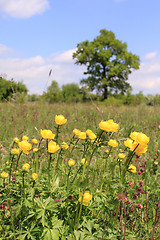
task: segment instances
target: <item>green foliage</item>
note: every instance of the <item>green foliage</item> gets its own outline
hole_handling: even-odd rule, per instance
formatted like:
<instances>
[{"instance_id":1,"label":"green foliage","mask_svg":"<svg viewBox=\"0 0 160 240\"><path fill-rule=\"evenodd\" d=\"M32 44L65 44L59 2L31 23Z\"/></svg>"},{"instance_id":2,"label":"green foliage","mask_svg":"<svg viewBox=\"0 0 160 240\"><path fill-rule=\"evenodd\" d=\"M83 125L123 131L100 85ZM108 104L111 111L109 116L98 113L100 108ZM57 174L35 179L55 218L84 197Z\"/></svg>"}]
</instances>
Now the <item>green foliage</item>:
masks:
<instances>
[{"instance_id":1,"label":"green foliage","mask_svg":"<svg viewBox=\"0 0 160 240\"><path fill-rule=\"evenodd\" d=\"M112 93L116 92L116 93L120 92L124 93L131 88L128 82L128 76L133 70L139 68L139 57L127 51L127 44L120 41L116 39L113 32L102 29L100 31L100 35L91 42L87 41L82 42L77 45L77 49L75 53L73 53L73 59L76 59L75 63L81 65L87 65L87 71L83 73L88 75L88 77L80 82L89 86L91 91L95 90L99 93L102 93L104 100L108 97L109 92Z\"/></svg>"},{"instance_id":2,"label":"green foliage","mask_svg":"<svg viewBox=\"0 0 160 240\"><path fill-rule=\"evenodd\" d=\"M12 97L18 93L23 94L21 93L26 94L27 94L28 91L25 85L21 82L16 83L15 81L9 80L3 79L5 78L0 77L0 101L8 100L12 98Z\"/></svg>"},{"instance_id":3,"label":"green foliage","mask_svg":"<svg viewBox=\"0 0 160 240\"><path fill-rule=\"evenodd\" d=\"M61 91L59 87L57 82L56 81L52 81L51 85L47 88L47 92L43 94L44 99L48 102L51 103L55 102L62 101L62 96Z\"/></svg>"}]
</instances>

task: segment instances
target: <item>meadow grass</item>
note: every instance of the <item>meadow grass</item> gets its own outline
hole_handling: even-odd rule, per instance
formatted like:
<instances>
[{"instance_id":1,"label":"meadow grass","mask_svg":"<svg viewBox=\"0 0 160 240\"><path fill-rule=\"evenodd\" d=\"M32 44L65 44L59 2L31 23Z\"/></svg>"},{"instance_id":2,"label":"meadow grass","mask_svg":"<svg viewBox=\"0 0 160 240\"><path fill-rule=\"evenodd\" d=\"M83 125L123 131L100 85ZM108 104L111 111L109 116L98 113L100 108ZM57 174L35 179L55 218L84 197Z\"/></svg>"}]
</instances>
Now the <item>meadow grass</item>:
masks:
<instances>
[{"instance_id":1,"label":"meadow grass","mask_svg":"<svg viewBox=\"0 0 160 240\"><path fill-rule=\"evenodd\" d=\"M160 178L159 142L160 108L143 106L134 107L120 106L122 107L105 106L101 103L78 104L26 104L0 103L0 126L1 132L0 136L1 158L0 166L3 171L10 172L9 178L1 180L1 216L0 239L66 239L70 240L95 239L159 239L160 235L159 227L160 201ZM124 142L133 131L142 132L150 138L147 152L137 157L134 151L131 152L124 147ZM27 136L30 142L35 137L39 143L39 149L37 153L32 152L28 155L23 154L19 155L19 161L9 153L13 147L13 140L15 136L21 140L23 136ZM65 141L69 146L69 150L61 150L54 155L47 152L48 142L42 141L40 129L49 129L56 134L56 142L60 145ZM73 137L73 132L75 128L83 132L90 128L97 135L98 143L94 145L89 139L83 140ZM106 121L110 119L119 124L119 130L113 134L101 132L98 125L102 119ZM127 160L121 160L117 157L119 152L125 153L126 157L137 169L136 173L128 172ZM58 129L54 119L57 114L63 114L68 122ZM110 138L116 139L118 143L118 148L109 148L108 143ZM87 205L83 204L84 193L88 191L92 199L88 200ZM20 170L26 162L30 164L31 171ZM74 159L76 164L72 166L68 165L68 159ZM32 173L38 173L38 180L32 179ZM86 164L81 164L81 158L87 159ZM8 213L4 205L8 206ZM17 175L14 170L18 170ZM122 176L124 172L124 180Z\"/></svg>"}]
</instances>

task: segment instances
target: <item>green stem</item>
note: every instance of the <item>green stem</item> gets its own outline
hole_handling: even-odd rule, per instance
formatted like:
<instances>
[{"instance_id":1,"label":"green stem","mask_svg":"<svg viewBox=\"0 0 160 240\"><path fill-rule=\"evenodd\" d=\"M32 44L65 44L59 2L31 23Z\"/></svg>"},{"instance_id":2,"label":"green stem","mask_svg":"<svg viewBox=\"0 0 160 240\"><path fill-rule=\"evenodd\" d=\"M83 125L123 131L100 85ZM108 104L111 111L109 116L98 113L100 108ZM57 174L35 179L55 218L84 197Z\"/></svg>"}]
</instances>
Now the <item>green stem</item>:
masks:
<instances>
[{"instance_id":1,"label":"green stem","mask_svg":"<svg viewBox=\"0 0 160 240\"><path fill-rule=\"evenodd\" d=\"M17 161L15 171L16 173L18 165L20 157L21 157L22 151L21 151L17 159Z\"/></svg>"},{"instance_id":2,"label":"green stem","mask_svg":"<svg viewBox=\"0 0 160 240\"><path fill-rule=\"evenodd\" d=\"M11 161L11 163L9 173L9 184L11 180L11 172L14 158L14 156L13 154Z\"/></svg>"},{"instance_id":3,"label":"green stem","mask_svg":"<svg viewBox=\"0 0 160 240\"><path fill-rule=\"evenodd\" d=\"M9 198L8 203L9 208L11 219L11 223L13 231L14 240L16 240L15 229L14 224L14 220L12 211L11 206L10 200Z\"/></svg>"},{"instance_id":4,"label":"green stem","mask_svg":"<svg viewBox=\"0 0 160 240\"><path fill-rule=\"evenodd\" d=\"M25 172L23 172L22 177L22 181L23 193L23 197L25 200L25 189L24 178Z\"/></svg>"}]
</instances>

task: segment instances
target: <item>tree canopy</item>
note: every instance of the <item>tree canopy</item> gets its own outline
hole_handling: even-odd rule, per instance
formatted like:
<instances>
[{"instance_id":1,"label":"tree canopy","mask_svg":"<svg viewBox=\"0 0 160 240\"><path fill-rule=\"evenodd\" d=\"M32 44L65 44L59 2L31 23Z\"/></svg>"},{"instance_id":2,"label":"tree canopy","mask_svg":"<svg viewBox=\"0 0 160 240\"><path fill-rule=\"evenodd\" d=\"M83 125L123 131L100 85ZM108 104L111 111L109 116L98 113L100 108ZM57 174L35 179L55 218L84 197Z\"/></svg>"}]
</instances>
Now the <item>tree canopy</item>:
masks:
<instances>
[{"instance_id":1,"label":"tree canopy","mask_svg":"<svg viewBox=\"0 0 160 240\"><path fill-rule=\"evenodd\" d=\"M76 59L75 64L86 65L87 71L83 73L89 77L81 80L81 83L87 85L91 91L97 90L97 92L102 94L104 99L108 98L109 93L114 93L125 92L131 88L130 84L127 82L129 74L135 69L139 69L139 64L140 60L138 56L131 53L127 51L127 43L123 43L119 40L115 38L115 34L111 31L110 32L104 29L100 30L100 35L96 37L93 41L89 42L88 40L77 44L77 49L75 53L73 53L73 59Z\"/></svg>"},{"instance_id":2,"label":"tree canopy","mask_svg":"<svg viewBox=\"0 0 160 240\"><path fill-rule=\"evenodd\" d=\"M27 93L28 91L27 87L22 82L18 82L18 83L12 80L7 80L1 77L0 78L0 100L4 100L5 99L7 100L13 96L13 94L20 93Z\"/></svg>"}]
</instances>

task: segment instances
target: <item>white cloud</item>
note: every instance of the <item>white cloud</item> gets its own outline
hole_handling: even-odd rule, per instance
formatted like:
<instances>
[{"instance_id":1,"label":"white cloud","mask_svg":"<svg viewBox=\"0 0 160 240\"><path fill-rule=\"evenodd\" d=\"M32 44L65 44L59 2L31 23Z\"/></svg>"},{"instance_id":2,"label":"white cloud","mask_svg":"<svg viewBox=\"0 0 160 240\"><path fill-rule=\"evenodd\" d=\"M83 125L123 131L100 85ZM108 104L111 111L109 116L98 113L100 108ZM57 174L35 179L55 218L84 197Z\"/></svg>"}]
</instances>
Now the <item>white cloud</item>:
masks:
<instances>
[{"instance_id":1,"label":"white cloud","mask_svg":"<svg viewBox=\"0 0 160 240\"><path fill-rule=\"evenodd\" d=\"M142 64L140 65L140 69L132 73L129 78L129 81L133 89L133 92L137 93L137 92L141 91L145 94L160 94L160 57L157 52L151 52L153 53L149 53L144 56L144 60Z\"/></svg>"},{"instance_id":2,"label":"white cloud","mask_svg":"<svg viewBox=\"0 0 160 240\"><path fill-rule=\"evenodd\" d=\"M54 57L53 60L56 62L61 62L68 63L73 62L72 56L74 51L75 53L76 49L71 49L73 50L69 50Z\"/></svg>"},{"instance_id":3,"label":"white cloud","mask_svg":"<svg viewBox=\"0 0 160 240\"><path fill-rule=\"evenodd\" d=\"M13 50L8 48L5 46L0 44L0 62L1 70L0 74L7 74L7 78L8 80L12 78L16 81L23 81L26 85L30 93L42 94L47 88L51 83L52 80L56 80L61 87L63 84L72 83L79 83L81 78L83 77L83 72L85 71L85 67L75 65L72 58L72 54L76 49L72 49L62 53L57 54L53 54L47 58L43 58L42 56L35 56L31 58L13 57L7 57L8 52L14 52ZM129 77L129 82L133 89L133 93L137 93L141 91L145 94L160 94L160 55L156 54L154 55L149 53L144 57L139 70L134 71ZM52 68L52 73L49 78L49 72ZM153 56L146 59L147 55Z\"/></svg>"},{"instance_id":4,"label":"white cloud","mask_svg":"<svg viewBox=\"0 0 160 240\"><path fill-rule=\"evenodd\" d=\"M76 82L79 83L83 73L84 69L80 67L75 65L72 59L72 52L75 50L69 50L65 52L58 55L56 53L56 57L49 57L45 59L40 56L36 56L31 58L7 58L3 59L0 55L0 62L1 70L0 74L7 74L7 78L8 80L12 78L16 81L22 81L26 85L29 90L29 93L33 93L42 94L47 88L51 83L52 80L56 80L61 87L64 84ZM52 74L49 78L49 72L52 68Z\"/></svg>"},{"instance_id":5,"label":"white cloud","mask_svg":"<svg viewBox=\"0 0 160 240\"><path fill-rule=\"evenodd\" d=\"M0 57L3 57L4 58L14 54L14 51L11 49L2 44L0 44Z\"/></svg>"},{"instance_id":6,"label":"white cloud","mask_svg":"<svg viewBox=\"0 0 160 240\"><path fill-rule=\"evenodd\" d=\"M154 59L156 57L157 53L156 51L154 52L149 53L144 56L144 59L149 60Z\"/></svg>"},{"instance_id":7,"label":"white cloud","mask_svg":"<svg viewBox=\"0 0 160 240\"><path fill-rule=\"evenodd\" d=\"M0 11L5 13L11 16L11 17L20 18L28 18L34 15L43 13L43 12L49 8L49 4L48 0L0 0Z\"/></svg>"}]
</instances>

